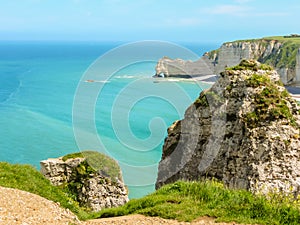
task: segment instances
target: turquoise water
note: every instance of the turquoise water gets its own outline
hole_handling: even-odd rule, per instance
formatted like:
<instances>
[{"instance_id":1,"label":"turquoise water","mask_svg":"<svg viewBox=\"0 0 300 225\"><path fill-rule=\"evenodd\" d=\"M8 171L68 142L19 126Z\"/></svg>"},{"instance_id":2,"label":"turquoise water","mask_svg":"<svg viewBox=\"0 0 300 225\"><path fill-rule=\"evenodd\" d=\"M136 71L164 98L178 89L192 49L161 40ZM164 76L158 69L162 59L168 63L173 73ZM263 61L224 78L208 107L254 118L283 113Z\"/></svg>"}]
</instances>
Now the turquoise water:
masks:
<instances>
[{"instance_id":1,"label":"turquoise water","mask_svg":"<svg viewBox=\"0 0 300 225\"><path fill-rule=\"evenodd\" d=\"M83 74L98 57L118 44L114 43L44 43L0 42L0 160L12 163L23 163L30 164L39 169L39 162L44 159L61 156L73 152L88 149L102 151L116 159L121 165L125 182L129 186L130 198L140 197L154 190L154 184L156 177L157 165L160 159L162 146L167 127L175 120L183 117L184 109L198 96L200 91L210 85L196 83L191 81L175 80L168 82L164 80L155 80L151 77L155 72L155 62L141 62L118 69L107 81L85 82L82 78ZM94 122L97 139L101 141L101 146L92 145L93 134L81 127L76 127L82 134L81 138L86 138L87 145L83 149L74 136L74 128L72 121L74 97L79 84L84 85L88 89L97 89L101 83L101 90L94 102ZM199 45L188 45L199 54L217 47L213 45ZM89 99L88 93L82 99ZM171 98L180 95L184 97Z\"/></svg>"}]
</instances>

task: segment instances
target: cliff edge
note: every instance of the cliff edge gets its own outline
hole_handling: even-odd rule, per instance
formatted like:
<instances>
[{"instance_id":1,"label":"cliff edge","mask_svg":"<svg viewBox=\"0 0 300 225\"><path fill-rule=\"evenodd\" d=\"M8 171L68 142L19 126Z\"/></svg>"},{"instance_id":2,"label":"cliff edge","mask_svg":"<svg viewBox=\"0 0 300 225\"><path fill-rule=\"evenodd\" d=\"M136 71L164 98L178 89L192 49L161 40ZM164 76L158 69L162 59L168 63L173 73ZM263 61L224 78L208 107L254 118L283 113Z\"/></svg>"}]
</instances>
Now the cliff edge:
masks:
<instances>
[{"instance_id":1,"label":"cliff edge","mask_svg":"<svg viewBox=\"0 0 300 225\"><path fill-rule=\"evenodd\" d=\"M278 73L283 84L288 85L294 84L300 82L300 36L284 36L282 37L271 37L249 40L243 40L223 43L220 48L206 53L198 60L194 62L177 59L173 60L166 57L159 60L156 67L156 76L160 76L162 74L166 77L177 77L181 75L193 77L198 76L215 74L217 75L227 67L231 67L238 64L243 59L254 59L261 63L267 64L275 68Z\"/></svg>"},{"instance_id":2,"label":"cliff edge","mask_svg":"<svg viewBox=\"0 0 300 225\"><path fill-rule=\"evenodd\" d=\"M40 162L41 168L41 172L54 186L63 186L74 195L81 206L84 206L94 211L100 211L101 209L121 206L129 201L127 189L123 181L121 171L116 161L101 153L92 151L84 151L84 152L69 154L65 156L57 158L44 160Z\"/></svg>"},{"instance_id":3,"label":"cliff edge","mask_svg":"<svg viewBox=\"0 0 300 225\"><path fill-rule=\"evenodd\" d=\"M179 179L188 180L197 180L205 178L213 178L221 181L229 187L265 193L278 190L298 195L300 190L300 116L299 112L300 108L297 103L288 93L280 81L278 73L270 67L253 60L243 60L239 65L225 70L215 84L208 90L202 92L197 100L186 110L184 119L176 122L168 130L168 136L165 140L162 158L159 164L159 169L156 187L158 188L167 183L171 183Z\"/></svg>"}]
</instances>

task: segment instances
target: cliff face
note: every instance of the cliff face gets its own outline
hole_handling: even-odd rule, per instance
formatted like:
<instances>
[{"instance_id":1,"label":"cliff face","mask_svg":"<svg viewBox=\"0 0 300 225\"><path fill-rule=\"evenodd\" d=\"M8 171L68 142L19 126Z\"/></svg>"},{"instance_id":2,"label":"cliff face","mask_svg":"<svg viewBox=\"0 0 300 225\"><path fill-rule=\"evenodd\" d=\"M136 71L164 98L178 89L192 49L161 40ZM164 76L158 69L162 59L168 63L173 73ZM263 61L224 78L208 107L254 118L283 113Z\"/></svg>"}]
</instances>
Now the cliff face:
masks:
<instances>
[{"instance_id":1,"label":"cliff face","mask_svg":"<svg viewBox=\"0 0 300 225\"><path fill-rule=\"evenodd\" d=\"M69 189L76 197L78 202L82 205L91 209L94 211L99 211L104 208L109 208L123 205L129 201L127 190L122 180L121 173L117 174L117 177L108 176L109 173L106 168L102 169L98 167L96 172L89 164L86 157L76 157L65 160L61 157L59 158L44 160L40 162L41 168L41 172L52 184L57 186L62 185ZM116 163L111 160L112 164Z\"/></svg>"},{"instance_id":2,"label":"cliff face","mask_svg":"<svg viewBox=\"0 0 300 225\"><path fill-rule=\"evenodd\" d=\"M204 54L202 58L194 62L179 60L180 59L172 60L165 57L160 60L159 61L156 67L156 76L162 74L166 77L170 77L182 75L198 76L215 74L217 75L227 67L230 67L238 64L243 59L254 59L262 63L273 66L280 76L281 80L284 84L291 84L296 82L300 82L300 39L296 40L289 38L278 38L278 40L270 38L264 38L262 39L239 41L225 43L218 49Z\"/></svg>"},{"instance_id":3,"label":"cliff face","mask_svg":"<svg viewBox=\"0 0 300 225\"><path fill-rule=\"evenodd\" d=\"M259 40L240 41L225 43L218 50L207 53L203 56L207 61L213 71L217 74L223 71L226 67L230 67L236 65L243 59L254 59L260 62L273 66L276 70L280 76L281 80L284 84L287 84L295 82L300 81L299 64L300 66L300 44L287 41L283 41L268 39L257 39Z\"/></svg>"},{"instance_id":4,"label":"cliff face","mask_svg":"<svg viewBox=\"0 0 300 225\"><path fill-rule=\"evenodd\" d=\"M168 130L168 136L165 140L162 158L159 164L159 169L156 187L160 187L164 184L173 182L179 179L190 180L197 180L203 178L215 178L221 181L226 185L233 188L241 188L256 192L264 192L280 190L298 195L300 190L300 136L299 132L300 124L299 107L280 83L277 72L254 61L243 61L240 65L222 73L220 78L209 90L202 92L198 99L187 109L183 120L175 122Z\"/></svg>"},{"instance_id":5,"label":"cliff face","mask_svg":"<svg viewBox=\"0 0 300 225\"><path fill-rule=\"evenodd\" d=\"M176 77L187 78L200 76L207 75L212 75L213 73L207 62L202 59L200 59L194 62L192 61L187 61L180 59L176 59L174 60L167 57L163 57L163 58L159 60L156 66L156 72L155 76L158 77L158 76L171 77Z\"/></svg>"}]
</instances>

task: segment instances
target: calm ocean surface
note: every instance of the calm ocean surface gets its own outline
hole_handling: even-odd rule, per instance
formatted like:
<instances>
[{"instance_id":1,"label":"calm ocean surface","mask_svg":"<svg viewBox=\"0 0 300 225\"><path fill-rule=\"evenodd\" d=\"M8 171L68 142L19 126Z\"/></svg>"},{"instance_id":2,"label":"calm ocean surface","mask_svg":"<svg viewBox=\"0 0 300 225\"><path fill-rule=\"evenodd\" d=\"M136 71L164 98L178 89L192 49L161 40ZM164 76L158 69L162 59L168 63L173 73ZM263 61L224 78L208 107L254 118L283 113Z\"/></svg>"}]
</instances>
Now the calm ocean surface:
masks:
<instances>
[{"instance_id":1,"label":"calm ocean surface","mask_svg":"<svg viewBox=\"0 0 300 225\"><path fill-rule=\"evenodd\" d=\"M72 122L72 111L74 96L78 85L83 75L88 68L96 59L107 51L119 45L115 43L61 43L7 42L0 42L0 161L6 161L12 163L30 164L39 169L39 162L44 159L61 156L65 154L82 150L77 144L74 136ZM175 97L179 89L193 101L199 94L202 89L209 87L208 83L200 85L190 81L175 80L168 82L163 81L155 82L151 77L155 72L155 62L141 62L118 70L104 85L95 103L95 125L98 137L105 147L106 153L118 160L122 168L124 179L129 188L131 198L139 197L153 191L156 176L157 164L160 159L163 140L166 135L166 129L174 121L181 118L183 112L178 113L177 108L185 108L192 102L176 103L174 99L159 98L162 94L142 96L149 91L171 93ZM200 56L206 51L218 48L219 45L187 44L184 45ZM94 82L85 82L88 87L95 88L98 82L105 82L101 80ZM163 119L165 126L160 126ZM154 123L149 122L155 117ZM93 134L86 134L87 138Z\"/></svg>"}]
</instances>

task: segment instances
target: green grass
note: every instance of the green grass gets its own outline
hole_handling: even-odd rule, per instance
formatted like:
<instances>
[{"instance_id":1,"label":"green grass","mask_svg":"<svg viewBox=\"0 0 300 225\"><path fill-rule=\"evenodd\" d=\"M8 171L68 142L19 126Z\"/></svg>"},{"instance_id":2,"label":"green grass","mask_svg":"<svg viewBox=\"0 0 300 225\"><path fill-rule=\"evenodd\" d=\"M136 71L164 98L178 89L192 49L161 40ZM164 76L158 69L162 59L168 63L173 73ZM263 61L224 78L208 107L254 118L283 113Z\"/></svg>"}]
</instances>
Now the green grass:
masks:
<instances>
[{"instance_id":1,"label":"green grass","mask_svg":"<svg viewBox=\"0 0 300 225\"><path fill-rule=\"evenodd\" d=\"M79 207L78 203L72 200L71 196L58 187L51 185L49 181L38 171L36 169L29 165L10 164L5 162L0 162L0 186L19 189L25 191L38 195L55 202L59 202L62 207L70 209L73 212L81 219L87 218L90 214Z\"/></svg>"},{"instance_id":2,"label":"green grass","mask_svg":"<svg viewBox=\"0 0 300 225\"><path fill-rule=\"evenodd\" d=\"M82 208L88 207L79 200L79 193L81 193L84 185L84 181L85 181L91 178L91 174L100 174L102 181L109 179L113 184L117 182L117 179L122 181L121 171L120 167L115 160L103 154L96 151L83 151L81 152L73 153L63 156L62 159L64 161L75 158L85 158L85 160L80 163L72 172L72 179L65 183L60 186L75 202L79 202ZM85 209L89 211L91 209L87 208Z\"/></svg>"},{"instance_id":3,"label":"green grass","mask_svg":"<svg viewBox=\"0 0 300 225\"><path fill-rule=\"evenodd\" d=\"M234 70L253 70L251 71L265 70L270 71L274 69L270 66L265 64L259 64L254 60L248 60L244 59L237 65L232 67L226 68L227 71Z\"/></svg>"},{"instance_id":4,"label":"green grass","mask_svg":"<svg viewBox=\"0 0 300 225\"><path fill-rule=\"evenodd\" d=\"M58 187L52 186L49 181L42 176L36 169L28 165L14 165L3 162L0 165L0 186L15 188L33 193L55 202L59 202L62 207L70 209L73 212L82 220L125 215L138 213L149 216L157 216L169 219L176 219L180 221L191 221L202 216L207 216L216 217L218 221L235 221L240 223L273 224L289 224L291 225L300 223L300 212L297 204L278 195L274 195L271 201L262 196L254 195L247 191L243 190L231 190L223 187L220 183L212 181L194 182L184 182L180 181L173 184L164 186L154 193L139 199L134 199L125 205L121 207L103 210L97 213L93 213L86 211L82 208L66 193Z\"/></svg>"},{"instance_id":5,"label":"green grass","mask_svg":"<svg viewBox=\"0 0 300 225\"><path fill-rule=\"evenodd\" d=\"M63 157L64 161L71 158L84 157L88 159L79 164L74 172L77 179L75 181L62 185L59 187L51 185L50 181L45 178L42 174L33 167L29 165L10 164L5 162L0 162L0 186L15 188L39 195L55 202L59 202L62 207L70 209L74 213L81 219L84 220L88 218L93 218L93 214L85 207L83 207L76 201L77 197L76 190L81 184L81 178L87 178L89 174L98 171L102 174L104 174L114 182L116 177L120 178L121 176L119 167L116 161L98 152L92 151L84 151L82 152L69 154ZM90 165L91 162L92 168Z\"/></svg>"},{"instance_id":6,"label":"green grass","mask_svg":"<svg viewBox=\"0 0 300 225\"><path fill-rule=\"evenodd\" d=\"M107 177L111 178L114 181L116 178L121 179L121 174L120 172L121 170L117 162L113 159L103 154L96 151L84 151L80 152L68 154L62 157L62 160L65 161L69 159L76 158L86 158L87 162L88 163L84 163L84 162L79 165L77 169L80 174L84 176L84 173L99 171L99 172Z\"/></svg>"},{"instance_id":7,"label":"green grass","mask_svg":"<svg viewBox=\"0 0 300 225\"><path fill-rule=\"evenodd\" d=\"M275 40L283 42L287 41L291 41L297 43L299 43L300 45L300 37L293 37L277 36L273 36L269 37L262 38L265 40Z\"/></svg>"},{"instance_id":8,"label":"green grass","mask_svg":"<svg viewBox=\"0 0 300 225\"><path fill-rule=\"evenodd\" d=\"M265 58L263 60L264 63L273 65L274 67L278 68L287 67L291 68L295 68L296 64L296 57L298 50L300 46L300 39L298 40L293 40L293 38L288 38L287 40L283 42L281 49L277 54L271 54Z\"/></svg>"},{"instance_id":9,"label":"green grass","mask_svg":"<svg viewBox=\"0 0 300 225\"><path fill-rule=\"evenodd\" d=\"M269 86L271 83L271 81L269 77L265 75L254 74L248 78L246 82L246 85L249 87L257 88L258 87L265 86Z\"/></svg>"},{"instance_id":10,"label":"green grass","mask_svg":"<svg viewBox=\"0 0 300 225\"><path fill-rule=\"evenodd\" d=\"M80 158L84 158L85 157L83 153L81 152L77 152L75 153L71 153L66 155L62 157L62 159L64 162L68 160L69 159Z\"/></svg>"},{"instance_id":11,"label":"green grass","mask_svg":"<svg viewBox=\"0 0 300 225\"><path fill-rule=\"evenodd\" d=\"M294 37L278 36L272 36L268 37L264 37L262 38L250 39L238 40L230 42L225 42L227 43L244 42L249 42L266 41L277 41L282 42L291 41L295 43L299 43L300 45L300 37Z\"/></svg>"},{"instance_id":12,"label":"green grass","mask_svg":"<svg viewBox=\"0 0 300 225\"><path fill-rule=\"evenodd\" d=\"M202 91L199 96L195 101L193 104L195 105L196 109L200 107L200 106L204 107L208 107L209 105L209 103L206 96L206 92L204 91Z\"/></svg>"},{"instance_id":13,"label":"green grass","mask_svg":"<svg viewBox=\"0 0 300 225\"><path fill-rule=\"evenodd\" d=\"M289 97L289 93L285 90L281 91L280 92L276 85L282 86L282 83L280 82L277 83L271 82L270 78L266 75L253 74L253 75L249 77L246 81L247 86L255 88L260 87L261 91L254 96L255 109L251 112L247 114L245 118L245 122L247 123L248 127L254 127L263 126L267 122L277 121L279 119L286 119L289 124L297 128L298 128L293 115L287 104L287 97Z\"/></svg>"},{"instance_id":14,"label":"green grass","mask_svg":"<svg viewBox=\"0 0 300 225\"><path fill-rule=\"evenodd\" d=\"M173 184L164 186L154 193L140 199L132 200L122 207L111 209L106 209L98 213L98 217L106 217L119 216L131 214L142 214L148 216L157 216L168 219L175 219L181 221L191 221L202 216L208 216L217 218L217 221L222 221L227 222L234 221L239 223L264 224L300 224L300 213L299 208L291 205L291 201L281 198L271 201L262 196L254 195L247 191L243 190L232 190L225 188L219 183L211 181L197 182L184 182L180 181Z\"/></svg>"},{"instance_id":15,"label":"green grass","mask_svg":"<svg viewBox=\"0 0 300 225\"><path fill-rule=\"evenodd\" d=\"M273 67L278 68L284 68L286 67L291 69L295 69L296 65L296 57L298 50L300 47L300 37L288 36L275 36L271 37L266 37L258 39L239 40L231 42L227 42L227 44L230 43L244 42L257 43L266 48L270 41L277 41L281 43L282 44L279 50L278 51L266 56L267 57L257 56L260 58L254 58L257 60L262 63L267 64Z\"/></svg>"}]
</instances>

